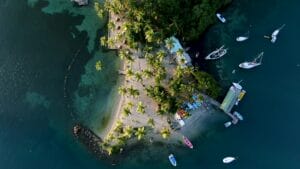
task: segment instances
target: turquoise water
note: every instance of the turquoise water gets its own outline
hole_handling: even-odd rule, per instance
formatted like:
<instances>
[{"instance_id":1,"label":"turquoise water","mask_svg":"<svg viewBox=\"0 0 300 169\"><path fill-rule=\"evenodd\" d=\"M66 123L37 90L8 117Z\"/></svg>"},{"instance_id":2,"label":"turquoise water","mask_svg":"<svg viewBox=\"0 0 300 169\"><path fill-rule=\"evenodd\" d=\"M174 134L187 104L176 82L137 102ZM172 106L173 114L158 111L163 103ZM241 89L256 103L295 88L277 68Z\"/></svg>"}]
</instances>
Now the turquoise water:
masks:
<instances>
[{"instance_id":1,"label":"turquoise water","mask_svg":"<svg viewBox=\"0 0 300 169\"><path fill-rule=\"evenodd\" d=\"M300 2L293 0L286 2L277 0L273 1L263 0L250 1L246 0L236 1L224 11L224 16L229 19L227 24L217 24L211 27L192 51L199 50L203 56L210 51L223 44L230 48L229 54L219 61L204 63L200 58L197 62L213 72L225 88L233 81L243 80L242 84L247 91L246 97L236 109L244 115L245 120L237 126L225 130L221 124L201 135L198 140L194 140L195 149L191 151L184 148L180 148L174 152L167 146L154 150L144 149L138 149L133 152L120 164L112 166L104 161L97 159L71 136L71 126L79 121L90 125L96 132L100 131L109 115L109 111L113 106L114 94L117 77L118 62L113 52L105 52L98 49L98 39L104 32L101 28L105 22L94 16L91 8L74 8L68 1L60 0L53 0L49 2L6 0L0 0L0 154L1 169L43 169L124 168L171 168L166 155L172 151L177 157L179 165L177 168L192 168L215 169L224 168L255 169L290 169L299 168L300 152L299 120L300 82L300 59L297 52L300 37L298 33L299 21L298 7ZM249 71L239 70L237 66L240 62L251 58L261 51L265 52L262 66ZM280 33L276 43L272 44L263 37L285 22L286 26ZM234 41L235 37L244 33L250 29L251 38L242 44ZM240 157L237 162L227 166L221 163L221 159L228 155ZM105 64L102 72L95 72L94 63L99 59ZM231 73L236 68L236 74Z\"/></svg>"}]
</instances>

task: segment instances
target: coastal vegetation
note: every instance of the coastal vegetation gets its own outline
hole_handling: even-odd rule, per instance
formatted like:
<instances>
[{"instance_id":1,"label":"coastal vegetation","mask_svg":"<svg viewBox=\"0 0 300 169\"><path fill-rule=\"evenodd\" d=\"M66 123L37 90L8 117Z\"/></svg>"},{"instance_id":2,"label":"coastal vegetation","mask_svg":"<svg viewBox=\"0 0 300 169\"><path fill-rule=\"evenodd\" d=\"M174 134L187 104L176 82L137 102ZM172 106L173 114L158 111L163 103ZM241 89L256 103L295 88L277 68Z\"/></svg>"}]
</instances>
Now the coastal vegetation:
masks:
<instances>
[{"instance_id":1,"label":"coastal vegetation","mask_svg":"<svg viewBox=\"0 0 300 169\"><path fill-rule=\"evenodd\" d=\"M144 140L147 138L159 140L158 136L163 140L167 140L172 137L178 139L178 133L171 128L169 124L174 113L187 101L192 100L192 96L196 94L205 94L215 98L219 96L220 88L215 80L207 73L200 71L192 66L186 66L184 57L185 53L184 49L180 48L174 54L170 51L174 47L175 41L169 37L175 35L183 40L189 41L197 39L205 30L205 29L215 21L215 14L216 10L230 2L230 0L217 0L213 1L205 0L181 1L175 0L146 0L142 1L134 0L113 0L105 2L105 8L109 13L110 18L107 26L109 30L109 37L104 36L100 38L100 44L106 47L118 49L118 55L123 61L123 69L119 72L124 75L124 82L117 90L124 100L120 101L120 107L117 111L119 115L101 145L109 154L122 151L125 145L134 140ZM95 9L100 18L103 14L102 7L95 5ZM97 61L95 66L98 71L102 69L101 61Z\"/></svg>"}]
</instances>

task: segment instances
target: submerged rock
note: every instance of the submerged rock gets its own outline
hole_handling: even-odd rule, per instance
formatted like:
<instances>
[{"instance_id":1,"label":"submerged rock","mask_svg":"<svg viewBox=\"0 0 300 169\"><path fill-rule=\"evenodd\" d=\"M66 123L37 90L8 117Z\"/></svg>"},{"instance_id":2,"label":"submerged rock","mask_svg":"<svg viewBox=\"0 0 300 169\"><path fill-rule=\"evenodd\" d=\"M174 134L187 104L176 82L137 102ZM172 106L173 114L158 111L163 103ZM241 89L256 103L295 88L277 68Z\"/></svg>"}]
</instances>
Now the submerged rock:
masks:
<instances>
[{"instance_id":1,"label":"submerged rock","mask_svg":"<svg viewBox=\"0 0 300 169\"><path fill-rule=\"evenodd\" d=\"M71 0L71 2L75 2L76 3L80 6L83 6L88 5L88 0Z\"/></svg>"}]
</instances>

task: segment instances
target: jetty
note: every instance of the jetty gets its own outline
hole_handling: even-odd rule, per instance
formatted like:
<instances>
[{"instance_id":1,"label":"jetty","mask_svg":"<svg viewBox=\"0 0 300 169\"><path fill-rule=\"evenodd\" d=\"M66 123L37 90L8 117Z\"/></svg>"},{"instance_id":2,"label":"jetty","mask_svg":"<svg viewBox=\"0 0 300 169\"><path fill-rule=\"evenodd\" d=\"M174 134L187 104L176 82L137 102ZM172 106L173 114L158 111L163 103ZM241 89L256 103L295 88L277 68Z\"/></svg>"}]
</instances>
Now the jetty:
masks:
<instances>
[{"instance_id":1,"label":"jetty","mask_svg":"<svg viewBox=\"0 0 300 169\"><path fill-rule=\"evenodd\" d=\"M234 105L237 105L240 100L241 100L245 93L245 92L242 87L239 83L233 83L231 87L229 89L221 105L220 104L220 109L224 111L231 119L232 117L232 123L235 124L238 122L238 118L231 113L232 108L233 110Z\"/></svg>"}]
</instances>

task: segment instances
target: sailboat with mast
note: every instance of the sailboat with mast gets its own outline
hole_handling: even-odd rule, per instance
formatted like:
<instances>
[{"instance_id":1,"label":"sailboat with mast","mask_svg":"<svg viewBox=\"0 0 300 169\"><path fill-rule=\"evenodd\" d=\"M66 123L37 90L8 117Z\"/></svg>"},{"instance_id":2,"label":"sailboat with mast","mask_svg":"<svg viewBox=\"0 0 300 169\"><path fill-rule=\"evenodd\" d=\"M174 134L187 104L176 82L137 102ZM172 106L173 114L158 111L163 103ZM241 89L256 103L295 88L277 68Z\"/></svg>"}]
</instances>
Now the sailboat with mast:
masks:
<instances>
[{"instance_id":1,"label":"sailboat with mast","mask_svg":"<svg viewBox=\"0 0 300 169\"><path fill-rule=\"evenodd\" d=\"M215 60L220 58L226 54L228 49L229 48L223 48L225 47L224 45L214 51L210 53L210 54L205 57L206 60Z\"/></svg>"},{"instance_id":2,"label":"sailboat with mast","mask_svg":"<svg viewBox=\"0 0 300 169\"><path fill-rule=\"evenodd\" d=\"M239 64L239 67L245 69L250 69L258 66L262 64L262 60L264 53L265 52L262 52L258 54L256 58L255 57L253 61L247 61Z\"/></svg>"},{"instance_id":3,"label":"sailboat with mast","mask_svg":"<svg viewBox=\"0 0 300 169\"><path fill-rule=\"evenodd\" d=\"M276 42L277 38L277 36L281 30L282 29L286 26L285 25L284 23L283 25L274 31L271 36L271 42L274 43Z\"/></svg>"}]
</instances>

